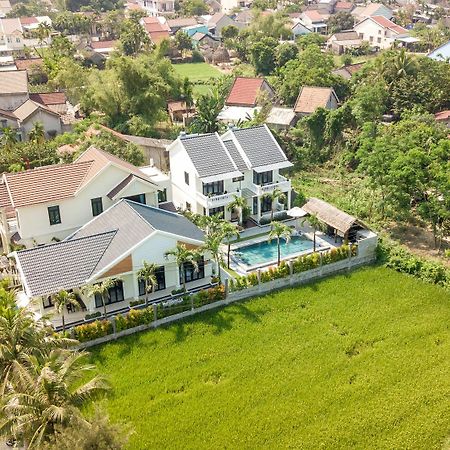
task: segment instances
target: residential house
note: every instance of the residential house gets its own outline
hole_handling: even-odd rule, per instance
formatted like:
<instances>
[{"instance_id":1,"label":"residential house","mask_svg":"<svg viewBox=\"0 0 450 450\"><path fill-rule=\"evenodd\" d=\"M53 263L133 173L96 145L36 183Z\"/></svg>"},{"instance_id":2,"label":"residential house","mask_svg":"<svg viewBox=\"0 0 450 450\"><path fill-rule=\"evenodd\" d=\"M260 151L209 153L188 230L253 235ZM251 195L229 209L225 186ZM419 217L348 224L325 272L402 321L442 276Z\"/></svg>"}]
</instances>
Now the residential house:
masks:
<instances>
[{"instance_id":1,"label":"residential house","mask_svg":"<svg viewBox=\"0 0 450 450\"><path fill-rule=\"evenodd\" d=\"M322 14L326 14L331 15L334 11L335 5L337 2L337 0L318 0L317 4L317 8L320 13Z\"/></svg>"},{"instance_id":2,"label":"residential house","mask_svg":"<svg viewBox=\"0 0 450 450\"><path fill-rule=\"evenodd\" d=\"M8 55L4 56L0 56L0 72L9 71L13 71L17 70L17 69L14 63L14 59L12 55Z\"/></svg>"},{"instance_id":3,"label":"residential house","mask_svg":"<svg viewBox=\"0 0 450 450\"><path fill-rule=\"evenodd\" d=\"M20 59L15 59L14 62L17 69L22 71L26 70L29 76L36 68L42 68L43 66L43 62L42 58L22 58Z\"/></svg>"},{"instance_id":4,"label":"residential house","mask_svg":"<svg viewBox=\"0 0 450 450\"><path fill-rule=\"evenodd\" d=\"M207 25L198 23L200 24L198 24L193 25L189 26L187 26L180 29L190 37L194 35L199 32L202 33L207 34L208 30Z\"/></svg>"},{"instance_id":5,"label":"residential house","mask_svg":"<svg viewBox=\"0 0 450 450\"><path fill-rule=\"evenodd\" d=\"M169 39L170 35L169 34L170 30L169 25L165 22L160 21L157 17L143 17L140 22L144 28L148 35L152 43L156 45L160 43L164 39Z\"/></svg>"},{"instance_id":6,"label":"residential house","mask_svg":"<svg viewBox=\"0 0 450 450\"><path fill-rule=\"evenodd\" d=\"M301 23L307 28L313 32L321 34L327 34L327 25L326 23L330 15L321 13L317 10L307 10L302 13L300 19Z\"/></svg>"},{"instance_id":7,"label":"residential house","mask_svg":"<svg viewBox=\"0 0 450 450\"><path fill-rule=\"evenodd\" d=\"M294 107L295 113L301 116L312 114L319 107L327 109L337 109L339 102L339 100L333 88L325 87L303 86L299 94Z\"/></svg>"},{"instance_id":8,"label":"residential house","mask_svg":"<svg viewBox=\"0 0 450 450\"><path fill-rule=\"evenodd\" d=\"M396 24L383 16L372 16L364 19L354 26L354 31L356 31L362 40L367 41L371 47L375 47L381 49L389 49L397 39L408 36L408 30Z\"/></svg>"},{"instance_id":9,"label":"residential house","mask_svg":"<svg viewBox=\"0 0 450 450\"><path fill-rule=\"evenodd\" d=\"M0 0L0 18L4 18L12 9L12 7L10 1L11 0Z\"/></svg>"},{"instance_id":10,"label":"residential house","mask_svg":"<svg viewBox=\"0 0 450 450\"><path fill-rule=\"evenodd\" d=\"M110 56L112 52L113 52L118 49L119 41L117 40L102 40L104 41L96 40L92 40L89 44L93 51L97 53L101 54L106 58Z\"/></svg>"},{"instance_id":11,"label":"residential house","mask_svg":"<svg viewBox=\"0 0 450 450\"><path fill-rule=\"evenodd\" d=\"M389 20L393 18L394 14L392 9L381 3L370 3L365 6L359 6L355 7L351 13L354 17L356 22L359 22L369 17L377 16L381 16Z\"/></svg>"},{"instance_id":12,"label":"residential house","mask_svg":"<svg viewBox=\"0 0 450 450\"><path fill-rule=\"evenodd\" d=\"M27 71L16 71L2 72L0 78L0 110L11 111L16 109L28 99L28 84Z\"/></svg>"},{"instance_id":13,"label":"residential house","mask_svg":"<svg viewBox=\"0 0 450 450\"><path fill-rule=\"evenodd\" d=\"M251 6L252 0L220 0L221 7L221 11L226 14L229 14L233 12L233 10L240 8L247 8Z\"/></svg>"},{"instance_id":14,"label":"residential house","mask_svg":"<svg viewBox=\"0 0 450 450\"><path fill-rule=\"evenodd\" d=\"M65 322L70 326L84 322L86 313L103 313L103 302L100 296L89 296L85 287L109 279L115 280L114 286L110 288L105 303L109 313L127 310L131 300L142 299L146 296L145 283L139 279L138 273L144 261L158 265L155 275L157 283L149 296L151 302L171 297L171 291L181 287L181 270L188 290L210 286L213 264L207 251L199 261L197 271L190 262L178 267L174 259L165 257L166 252L174 248L180 243L192 249L199 249L204 243L204 235L202 231L182 215L162 210L155 207L123 199L93 219L62 241L12 253L24 289L18 295L24 305L33 300L32 306L39 316L55 313L51 295L63 289L74 292L82 309L77 311L70 307L65 311ZM54 326L61 326L61 318L57 313L51 319Z\"/></svg>"},{"instance_id":15,"label":"residential house","mask_svg":"<svg viewBox=\"0 0 450 450\"><path fill-rule=\"evenodd\" d=\"M225 102L225 106L253 107L257 106L258 98L262 93L266 93L271 98L275 97L275 92L268 82L263 78L240 77L236 77L232 86L229 94Z\"/></svg>"},{"instance_id":16,"label":"residential house","mask_svg":"<svg viewBox=\"0 0 450 450\"><path fill-rule=\"evenodd\" d=\"M145 11L148 15L153 16L158 16L162 15L173 14L175 10L175 4L174 0L137 0L137 6Z\"/></svg>"},{"instance_id":17,"label":"residential house","mask_svg":"<svg viewBox=\"0 0 450 450\"><path fill-rule=\"evenodd\" d=\"M230 17L223 13L217 13L212 15L208 21L207 25L209 33L216 37L220 38L222 30L224 27L232 25L238 28L242 28L242 25L236 22Z\"/></svg>"},{"instance_id":18,"label":"residential house","mask_svg":"<svg viewBox=\"0 0 450 450\"><path fill-rule=\"evenodd\" d=\"M158 206L158 192L161 188L140 169L106 152L91 147L72 163L46 166L20 172L3 174L0 190L3 190L1 209L5 211L14 210L14 218L2 221L1 228L2 240L4 247L12 236L14 241L28 247L63 239L113 204L123 198L154 206Z\"/></svg>"},{"instance_id":19,"label":"residential house","mask_svg":"<svg viewBox=\"0 0 450 450\"><path fill-rule=\"evenodd\" d=\"M186 18L169 19L167 20L167 24L170 28L170 32L173 36L178 31L183 28L196 25L199 23L195 17L188 17Z\"/></svg>"},{"instance_id":20,"label":"residential house","mask_svg":"<svg viewBox=\"0 0 450 450\"><path fill-rule=\"evenodd\" d=\"M0 127L1 129L6 128L16 129L17 127L17 119L13 112L0 109ZM17 139L20 140L21 136L19 132L18 131ZM2 132L0 132L0 137L2 134Z\"/></svg>"},{"instance_id":21,"label":"residential house","mask_svg":"<svg viewBox=\"0 0 450 450\"><path fill-rule=\"evenodd\" d=\"M350 79L354 73L358 72L364 66L365 62L360 62L362 63L356 63L344 66L341 67L332 71L333 74L339 75L343 77L345 79Z\"/></svg>"},{"instance_id":22,"label":"residential house","mask_svg":"<svg viewBox=\"0 0 450 450\"><path fill-rule=\"evenodd\" d=\"M207 47L208 48L217 48L220 44L220 40L209 34L198 32L196 32L191 38L194 47L198 49L199 48L203 47L203 48Z\"/></svg>"},{"instance_id":23,"label":"residential house","mask_svg":"<svg viewBox=\"0 0 450 450\"><path fill-rule=\"evenodd\" d=\"M301 36L312 33L313 32L299 21L290 24L290 28L293 36L294 41L297 36Z\"/></svg>"},{"instance_id":24,"label":"residential house","mask_svg":"<svg viewBox=\"0 0 450 450\"><path fill-rule=\"evenodd\" d=\"M294 108L276 107L272 107L265 121L265 123L274 129L279 130L287 130L295 125L298 120L298 117L293 109Z\"/></svg>"},{"instance_id":25,"label":"residential house","mask_svg":"<svg viewBox=\"0 0 450 450\"><path fill-rule=\"evenodd\" d=\"M334 34L329 37L326 44L328 49L339 55L344 53L348 50L359 48L362 44L362 40L356 31L351 30L349 31L345 31L339 32Z\"/></svg>"},{"instance_id":26,"label":"residential house","mask_svg":"<svg viewBox=\"0 0 450 450\"><path fill-rule=\"evenodd\" d=\"M432 59L438 61L450 62L450 41L447 42L429 53L427 56Z\"/></svg>"},{"instance_id":27,"label":"residential house","mask_svg":"<svg viewBox=\"0 0 450 450\"><path fill-rule=\"evenodd\" d=\"M170 118L173 123L177 123L186 126L193 117L195 113L195 107L192 105L188 107L185 101L168 101L167 104L167 108Z\"/></svg>"},{"instance_id":28,"label":"residential house","mask_svg":"<svg viewBox=\"0 0 450 450\"><path fill-rule=\"evenodd\" d=\"M335 3L334 8L334 13L343 12L351 12L354 8L355 7L354 3L350 2L343 1L339 1Z\"/></svg>"},{"instance_id":29,"label":"residential house","mask_svg":"<svg viewBox=\"0 0 450 450\"><path fill-rule=\"evenodd\" d=\"M205 215L222 214L226 220L236 221L239 217L237 211L230 211L229 206L236 196L245 198L253 221L259 222L262 216L269 214L272 209L272 205L266 194L273 192L277 188L285 193L286 203L277 205L277 210L290 208L291 198L291 182L280 174L280 170L292 166L267 126L264 125L245 129L230 129L220 137L218 133L201 135L182 135L168 148L170 160L173 202L177 207Z\"/></svg>"}]
</instances>

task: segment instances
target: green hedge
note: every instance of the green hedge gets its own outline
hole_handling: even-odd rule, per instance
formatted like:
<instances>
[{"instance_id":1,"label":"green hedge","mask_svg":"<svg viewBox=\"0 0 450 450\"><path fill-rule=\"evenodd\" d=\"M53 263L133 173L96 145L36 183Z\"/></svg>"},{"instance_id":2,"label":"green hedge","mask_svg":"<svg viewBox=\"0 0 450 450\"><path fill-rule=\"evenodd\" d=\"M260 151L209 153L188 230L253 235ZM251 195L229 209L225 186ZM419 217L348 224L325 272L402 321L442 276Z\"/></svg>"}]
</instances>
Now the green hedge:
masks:
<instances>
[{"instance_id":1,"label":"green hedge","mask_svg":"<svg viewBox=\"0 0 450 450\"><path fill-rule=\"evenodd\" d=\"M384 263L386 267L391 268L399 272L406 273L429 283L438 285L450 290L450 269L439 263L427 260L413 255L403 248L397 245L389 244L381 242L378 247L378 259Z\"/></svg>"},{"instance_id":2,"label":"green hedge","mask_svg":"<svg viewBox=\"0 0 450 450\"><path fill-rule=\"evenodd\" d=\"M136 327L140 325L149 324L155 320L153 305L146 308L140 309L132 309L127 313L123 315L118 315L110 320L97 320L91 323L80 325L73 328L73 337L79 341L84 342L99 338L113 333L113 321L117 332ZM201 291L191 296L187 295L181 298L181 302L174 305L165 307L161 304L157 304L157 319L159 319L183 312L191 308L192 302L195 308L224 299L225 294L223 285L219 285L212 288Z\"/></svg>"},{"instance_id":3,"label":"green hedge","mask_svg":"<svg viewBox=\"0 0 450 450\"><path fill-rule=\"evenodd\" d=\"M293 273L299 273L314 269L320 266L320 254L316 252L304 256L300 256L293 261ZM278 267L271 267L266 271L261 271L260 274L261 283L269 282L276 279L288 277L290 273L288 264L283 260ZM341 247L332 249L326 252L322 252L322 265L330 264L348 258L350 249L348 245L342 245ZM258 284L258 276L256 272L252 272L246 276L237 276L234 280L230 280L230 291L239 291ZM350 245L352 258L357 255L357 245Z\"/></svg>"}]
</instances>

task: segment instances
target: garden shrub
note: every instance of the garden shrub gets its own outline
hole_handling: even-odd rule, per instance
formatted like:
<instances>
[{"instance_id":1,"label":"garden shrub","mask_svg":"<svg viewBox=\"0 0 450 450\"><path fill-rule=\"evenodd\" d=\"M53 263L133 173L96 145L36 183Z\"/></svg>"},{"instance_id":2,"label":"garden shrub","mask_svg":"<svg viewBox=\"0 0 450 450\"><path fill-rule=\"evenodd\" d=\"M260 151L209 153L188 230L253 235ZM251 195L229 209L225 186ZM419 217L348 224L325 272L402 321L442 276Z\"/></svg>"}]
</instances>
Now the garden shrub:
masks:
<instances>
[{"instance_id":1,"label":"garden shrub","mask_svg":"<svg viewBox=\"0 0 450 450\"><path fill-rule=\"evenodd\" d=\"M141 305L145 304L145 300L143 299L139 299L131 301L130 300L129 306L132 307Z\"/></svg>"},{"instance_id":2,"label":"garden shrub","mask_svg":"<svg viewBox=\"0 0 450 450\"><path fill-rule=\"evenodd\" d=\"M80 325L74 328L74 338L81 342L85 342L105 336L113 333L113 328L112 323L108 320L104 320L98 321L87 324Z\"/></svg>"}]
</instances>

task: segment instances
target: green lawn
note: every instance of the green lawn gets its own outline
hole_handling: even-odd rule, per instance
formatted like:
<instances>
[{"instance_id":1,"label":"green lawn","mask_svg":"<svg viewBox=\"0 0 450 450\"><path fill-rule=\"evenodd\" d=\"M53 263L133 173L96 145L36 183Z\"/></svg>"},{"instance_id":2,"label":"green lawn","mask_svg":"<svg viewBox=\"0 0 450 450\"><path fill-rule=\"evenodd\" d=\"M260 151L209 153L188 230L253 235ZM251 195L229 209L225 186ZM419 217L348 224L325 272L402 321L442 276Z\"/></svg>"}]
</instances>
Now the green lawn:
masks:
<instances>
[{"instance_id":1,"label":"green lawn","mask_svg":"<svg viewBox=\"0 0 450 450\"><path fill-rule=\"evenodd\" d=\"M194 85L194 95L197 96L201 94L207 94L213 83L203 84L213 78L217 78L223 75L218 69L211 65L206 63L184 63L182 64L174 64L173 66L176 73L182 78L188 77Z\"/></svg>"},{"instance_id":2,"label":"green lawn","mask_svg":"<svg viewBox=\"0 0 450 450\"><path fill-rule=\"evenodd\" d=\"M131 422L135 430L129 449L276 449L280 448L313 449L440 449L448 436L450 378L449 293L406 276L384 268L367 268L350 274L335 277L303 287L284 291L235 305L157 330L135 335L93 350L93 359L110 380L114 391L106 403L112 419Z\"/></svg>"}]
</instances>

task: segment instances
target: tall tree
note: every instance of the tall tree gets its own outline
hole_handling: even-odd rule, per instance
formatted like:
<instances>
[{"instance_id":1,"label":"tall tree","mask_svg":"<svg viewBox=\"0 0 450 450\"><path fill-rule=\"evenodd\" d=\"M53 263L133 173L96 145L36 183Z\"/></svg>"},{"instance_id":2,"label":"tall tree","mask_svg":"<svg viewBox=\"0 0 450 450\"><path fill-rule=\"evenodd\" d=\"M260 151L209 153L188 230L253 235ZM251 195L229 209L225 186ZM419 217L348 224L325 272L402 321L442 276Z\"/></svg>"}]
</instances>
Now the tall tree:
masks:
<instances>
[{"instance_id":1,"label":"tall tree","mask_svg":"<svg viewBox=\"0 0 450 450\"><path fill-rule=\"evenodd\" d=\"M212 89L208 95L200 95L196 103L197 114L192 123L191 128L193 132L200 133L213 133L219 131L219 123L217 118L219 113L222 109L224 104L224 98L219 93L218 89Z\"/></svg>"},{"instance_id":2,"label":"tall tree","mask_svg":"<svg viewBox=\"0 0 450 450\"><path fill-rule=\"evenodd\" d=\"M97 294L101 299L104 312L104 318L107 319L107 314L106 303L109 296L109 290L115 286L117 279L107 278L101 282L93 284L84 288L84 292L89 296L95 297Z\"/></svg>"},{"instance_id":3,"label":"tall tree","mask_svg":"<svg viewBox=\"0 0 450 450\"><path fill-rule=\"evenodd\" d=\"M234 239L238 239L240 235L239 231L233 224L229 222L225 222L223 226L223 238L225 241L227 245L227 268L230 268L230 262L231 244Z\"/></svg>"},{"instance_id":4,"label":"tall tree","mask_svg":"<svg viewBox=\"0 0 450 450\"><path fill-rule=\"evenodd\" d=\"M247 201L244 197L236 195L233 195L233 200L229 203L227 207L229 211L236 211L238 215L238 223L241 227L243 224L244 210L248 207L247 205Z\"/></svg>"},{"instance_id":5,"label":"tall tree","mask_svg":"<svg viewBox=\"0 0 450 450\"><path fill-rule=\"evenodd\" d=\"M273 224L274 215L277 203L281 201L285 201L286 199L285 195L279 188L275 188L272 192L265 194L265 197L270 200L271 204L271 224Z\"/></svg>"},{"instance_id":6,"label":"tall tree","mask_svg":"<svg viewBox=\"0 0 450 450\"><path fill-rule=\"evenodd\" d=\"M148 263L147 261L143 261L143 267L139 269L137 273L138 279L144 282L145 290L145 303L148 307L149 294L153 292L157 284L156 271L158 267L155 263Z\"/></svg>"},{"instance_id":7,"label":"tall tree","mask_svg":"<svg viewBox=\"0 0 450 450\"><path fill-rule=\"evenodd\" d=\"M186 284L184 268L185 264L192 264L195 271L198 271L198 262L201 257L200 251L188 249L185 244L181 243L177 243L176 247L166 252L165 255L166 259L170 259L172 257L175 261L179 271L183 289L184 292L186 292Z\"/></svg>"},{"instance_id":8,"label":"tall tree","mask_svg":"<svg viewBox=\"0 0 450 450\"><path fill-rule=\"evenodd\" d=\"M321 223L316 214L309 214L309 215L303 222L303 224L306 220L313 229L313 250L315 253L316 249L316 234L319 229L320 229Z\"/></svg>"},{"instance_id":9,"label":"tall tree","mask_svg":"<svg viewBox=\"0 0 450 450\"><path fill-rule=\"evenodd\" d=\"M277 264L279 267L281 260L281 249L280 245L281 243L281 239L284 239L287 244L290 241L292 233L292 229L287 225L280 222L271 222L271 231L269 234L269 243L273 239L277 239Z\"/></svg>"},{"instance_id":10,"label":"tall tree","mask_svg":"<svg viewBox=\"0 0 450 450\"><path fill-rule=\"evenodd\" d=\"M72 307L75 309L79 309L80 305L77 300L75 294L72 292L67 292L66 290L62 290L52 296L52 298L56 312L61 315L62 321L62 326L63 334L65 331L65 313L68 307Z\"/></svg>"}]
</instances>

